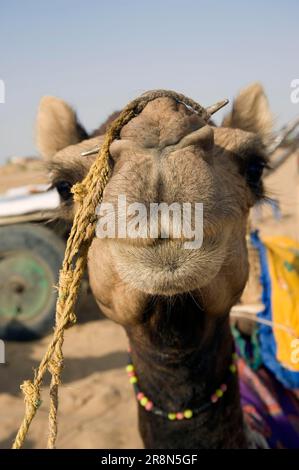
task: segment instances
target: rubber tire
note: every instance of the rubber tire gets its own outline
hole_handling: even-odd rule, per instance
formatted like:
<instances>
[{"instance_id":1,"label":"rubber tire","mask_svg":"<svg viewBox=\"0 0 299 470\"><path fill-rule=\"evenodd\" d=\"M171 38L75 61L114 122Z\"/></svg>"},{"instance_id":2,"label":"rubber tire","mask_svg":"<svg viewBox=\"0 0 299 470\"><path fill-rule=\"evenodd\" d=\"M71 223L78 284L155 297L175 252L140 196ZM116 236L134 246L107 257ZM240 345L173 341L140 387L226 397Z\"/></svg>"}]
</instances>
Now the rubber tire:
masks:
<instances>
[{"instance_id":1,"label":"rubber tire","mask_svg":"<svg viewBox=\"0 0 299 470\"><path fill-rule=\"evenodd\" d=\"M60 238L50 229L42 225L41 224L23 224L0 227L0 254L11 251L31 251L42 259L47 265L53 276L51 282L53 286L57 284L59 271L61 267L64 255L65 247L65 242ZM7 340L27 341L40 338L48 333L54 327L56 305L57 293L53 287L53 292L50 297L47 307L42 310L38 315L30 319L22 319L22 321L8 321L6 325L2 320L0 326L0 338Z\"/></svg>"}]
</instances>

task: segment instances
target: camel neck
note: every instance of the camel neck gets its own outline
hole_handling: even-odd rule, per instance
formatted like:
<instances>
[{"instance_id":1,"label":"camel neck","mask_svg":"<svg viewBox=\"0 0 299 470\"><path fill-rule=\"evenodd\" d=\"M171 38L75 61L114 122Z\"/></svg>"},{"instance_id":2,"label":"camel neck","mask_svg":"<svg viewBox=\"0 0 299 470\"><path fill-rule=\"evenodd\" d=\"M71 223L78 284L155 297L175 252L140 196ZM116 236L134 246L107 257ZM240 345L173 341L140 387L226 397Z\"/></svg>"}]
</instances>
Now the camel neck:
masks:
<instances>
[{"instance_id":1,"label":"camel neck","mask_svg":"<svg viewBox=\"0 0 299 470\"><path fill-rule=\"evenodd\" d=\"M138 403L139 424L141 435L147 448L246 448L246 442L243 430L243 421L239 393L237 374L228 375L233 349L233 340L230 332L228 315L215 319L208 317L194 302L192 297L182 299L175 299L167 308L165 299L157 299L151 310L147 310L142 324L127 330L132 350L131 355L138 378L138 386L157 407L168 412L197 409L209 401L212 394L225 381L227 385L227 390L221 399L190 419L178 420L173 421L145 410L142 406Z\"/></svg>"}]
</instances>

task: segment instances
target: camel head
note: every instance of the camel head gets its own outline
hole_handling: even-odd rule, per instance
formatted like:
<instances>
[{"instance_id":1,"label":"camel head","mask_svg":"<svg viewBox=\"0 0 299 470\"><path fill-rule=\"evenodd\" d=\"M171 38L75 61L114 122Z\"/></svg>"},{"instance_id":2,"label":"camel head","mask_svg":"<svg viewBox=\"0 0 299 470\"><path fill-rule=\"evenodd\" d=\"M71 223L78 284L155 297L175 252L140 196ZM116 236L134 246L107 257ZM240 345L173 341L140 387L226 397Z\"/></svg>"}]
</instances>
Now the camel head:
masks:
<instances>
[{"instance_id":1,"label":"camel head","mask_svg":"<svg viewBox=\"0 0 299 470\"><path fill-rule=\"evenodd\" d=\"M110 148L111 177L105 189L102 204L99 209L99 221L97 233L89 252L89 275L94 294L104 313L122 324L139 321L147 301L158 296L169 297L191 293L200 308L212 315L227 314L242 293L248 277L248 267L246 243L246 226L250 208L264 197L262 178L263 169L266 165L265 146L271 127L271 117L266 98L260 84L255 84L242 91L233 103L232 111L225 117L221 126L217 127L181 103L167 97L158 98L148 103L142 112L123 127L119 139L114 141ZM37 137L39 149L48 162L51 178L61 197L62 217L71 220L75 210L70 187L86 175L96 155L81 156L100 144L102 137L89 137L77 120L74 111L60 99L47 97L41 101L37 122Z\"/></svg>"}]
</instances>

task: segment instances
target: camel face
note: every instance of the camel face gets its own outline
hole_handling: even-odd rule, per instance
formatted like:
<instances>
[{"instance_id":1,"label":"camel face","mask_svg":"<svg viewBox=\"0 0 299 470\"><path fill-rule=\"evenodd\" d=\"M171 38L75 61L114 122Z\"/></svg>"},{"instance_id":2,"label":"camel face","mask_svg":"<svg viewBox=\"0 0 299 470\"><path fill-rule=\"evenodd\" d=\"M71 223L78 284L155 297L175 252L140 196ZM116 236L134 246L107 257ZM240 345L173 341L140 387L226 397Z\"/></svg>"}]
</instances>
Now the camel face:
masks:
<instances>
[{"instance_id":1,"label":"camel face","mask_svg":"<svg viewBox=\"0 0 299 470\"><path fill-rule=\"evenodd\" d=\"M193 111L169 98L159 98L149 103L142 112L123 128L119 140L113 142L110 148L112 175L104 191L102 206L110 209L109 221L115 222L115 231L109 236L98 235L92 244L89 254L89 269L91 285L96 298L106 314L123 323L137 318L149 296L170 296L192 292L203 309L213 314L227 312L241 294L248 276L248 268L245 238L248 213L253 204L263 197L262 173L265 163L263 137L270 119L265 110L265 98L261 89L256 84L240 95L231 114L226 120L232 127L215 127L204 121ZM51 158L52 178L62 197L65 216L71 218L74 210L70 190L71 185L83 178L95 157L81 157L82 152L90 149L99 143L99 138L76 141L76 120L69 119L70 125L68 129L44 117L51 106L43 104L38 123L40 148L47 148L46 156ZM181 212L168 211L169 219L164 214L153 220L153 208L162 203ZM185 224L185 230L176 230L180 220L184 223L184 207L190 207L189 217ZM55 138L51 150L51 134L64 133L61 138ZM136 207L143 207L143 213L136 218ZM121 222L135 230L124 232ZM66 146L67 133L74 145ZM263 122L258 122L261 118L261 106L264 113ZM200 232L199 243L192 244ZM238 122L238 107L242 111ZM248 121L255 132L250 132ZM201 212L196 212L195 207L201 208Z\"/></svg>"},{"instance_id":2,"label":"camel face","mask_svg":"<svg viewBox=\"0 0 299 470\"><path fill-rule=\"evenodd\" d=\"M258 197L262 196L262 185L259 179L249 182L248 168L263 166L262 142L255 135L236 129L217 129L205 124L192 111L168 98L161 98L147 105L143 113L131 121L121 132L121 139L112 143L110 151L113 162L113 173L104 193L103 203L111 204L119 218L123 217L128 225L136 215L117 214L119 195L125 198L126 206L140 204L146 209L139 223L144 225L139 237L113 238L105 240L105 249L109 249L115 261L115 268L121 280L134 288L153 295L172 295L207 286L227 262L227 253L237 249L239 239L243 240L248 211ZM173 213L169 211L171 221L168 232L164 224L162 214L157 235L151 238L150 230L155 221L150 217L153 204L177 205L179 215L183 215L184 205L193 208L190 219L194 235L202 232L202 245L186 248L186 242L190 240L182 230L174 233L179 221L173 219ZM202 204L203 215L202 220L195 220L195 203Z\"/></svg>"}]
</instances>

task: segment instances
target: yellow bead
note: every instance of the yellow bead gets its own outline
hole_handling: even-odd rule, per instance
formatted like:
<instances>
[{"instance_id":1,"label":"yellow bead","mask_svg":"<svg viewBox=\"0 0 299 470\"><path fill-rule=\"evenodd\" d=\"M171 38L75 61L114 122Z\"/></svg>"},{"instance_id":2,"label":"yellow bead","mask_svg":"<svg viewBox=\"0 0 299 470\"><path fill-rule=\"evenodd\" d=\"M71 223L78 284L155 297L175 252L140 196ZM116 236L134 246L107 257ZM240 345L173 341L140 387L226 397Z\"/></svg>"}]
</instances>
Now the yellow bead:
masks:
<instances>
[{"instance_id":1,"label":"yellow bead","mask_svg":"<svg viewBox=\"0 0 299 470\"><path fill-rule=\"evenodd\" d=\"M134 370L134 366L132 364L128 364L130 365L127 365L126 370L128 372L133 372Z\"/></svg>"},{"instance_id":2,"label":"yellow bead","mask_svg":"<svg viewBox=\"0 0 299 470\"><path fill-rule=\"evenodd\" d=\"M237 353L233 353L232 356L232 357L235 362L238 358L238 357Z\"/></svg>"},{"instance_id":3,"label":"yellow bead","mask_svg":"<svg viewBox=\"0 0 299 470\"><path fill-rule=\"evenodd\" d=\"M174 413L169 413L168 415L168 419L171 420L175 420L176 418L176 414Z\"/></svg>"},{"instance_id":4,"label":"yellow bead","mask_svg":"<svg viewBox=\"0 0 299 470\"><path fill-rule=\"evenodd\" d=\"M230 367L230 371L233 373L237 372L236 371L236 366L233 364L231 364Z\"/></svg>"},{"instance_id":5,"label":"yellow bead","mask_svg":"<svg viewBox=\"0 0 299 470\"><path fill-rule=\"evenodd\" d=\"M221 398L223 395L223 391L221 389L217 389L215 393L216 393L217 397Z\"/></svg>"},{"instance_id":6,"label":"yellow bead","mask_svg":"<svg viewBox=\"0 0 299 470\"><path fill-rule=\"evenodd\" d=\"M143 397L140 401L140 404L143 406L145 406L148 402L149 401L147 397Z\"/></svg>"},{"instance_id":7,"label":"yellow bead","mask_svg":"<svg viewBox=\"0 0 299 470\"><path fill-rule=\"evenodd\" d=\"M187 420L188 419L192 418L193 414L192 410L188 409L184 411L184 416Z\"/></svg>"},{"instance_id":8,"label":"yellow bead","mask_svg":"<svg viewBox=\"0 0 299 470\"><path fill-rule=\"evenodd\" d=\"M138 380L136 376L131 376L129 380L131 384L134 384L138 382Z\"/></svg>"}]
</instances>

